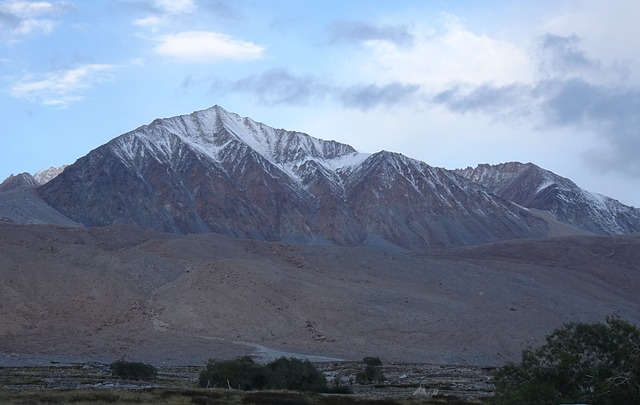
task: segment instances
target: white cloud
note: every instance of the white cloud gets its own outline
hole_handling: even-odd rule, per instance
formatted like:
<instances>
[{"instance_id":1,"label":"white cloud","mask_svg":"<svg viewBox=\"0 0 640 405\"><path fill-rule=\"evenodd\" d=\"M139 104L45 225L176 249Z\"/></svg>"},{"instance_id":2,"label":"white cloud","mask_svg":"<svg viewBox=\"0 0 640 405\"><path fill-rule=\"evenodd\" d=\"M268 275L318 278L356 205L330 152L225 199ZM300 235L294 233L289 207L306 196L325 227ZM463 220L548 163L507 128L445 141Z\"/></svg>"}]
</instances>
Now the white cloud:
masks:
<instances>
[{"instance_id":1,"label":"white cloud","mask_svg":"<svg viewBox=\"0 0 640 405\"><path fill-rule=\"evenodd\" d=\"M152 14L134 20L133 23L136 26L155 29L172 23L178 16L190 14L196 10L196 6L193 0L153 0L149 7Z\"/></svg>"},{"instance_id":2,"label":"white cloud","mask_svg":"<svg viewBox=\"0 0 640 405\"><path fill-rule=\"evenodd\" d=\"M229 36L224 34L206 31L189 31L171 35L167 35L160 37L160 43L156 46L155 51L160 55L174 59L183 62L214 62L222 60L249 60L261 58L265 47L249 42L235 39Z\"/></svg>"},{"instance_id":3,"label":"white cloud","mask_svg":"<svg viewBox=\"0 0 640 405\"><path fill-rule=\"evenodd\" d=\"M41 2L25 1L7 1L0 4L0 9L6 12L22 17L34 17L43 14L51 13L56 11L56 6L49 2L39 1Z\"/></svg>"},{"instance_id":4,"label":"white cloud","mask_svg":"<svg viewBox=\"0 0 640 405\"><path fill-rule=\"evenodd\" d=\"M454 19L448 17L443 30L435 31L429 27L415 27L413 34L413 47L399 47L388 41L366 41L365 50L360 63L355 64L354 71L361 76L363 71L373 80L398 81L421 84L433 90L440 90L444 86L463 80L468 83L478 84L488 82L499 84L505 84L532 80L534 70L527 50L507 41L472 32L466 29Z\"/></svg>"},{"instance_id":5,"label":"white cloud","mask_svg":"<svg viewBox=\"0 0 640 405\"><path fill-rule=\"evenodd\" d=\"M188 13L194 11L195 7L193 0L155 0L154 5L158 8L169 14L177 14Z\"/></svg>"},{"instance_id":6,"label":"white cloud","mask_svg":"<svg viewBox=\"0 0 640 405\"><path fill-rule=\"evenodd\" d=\"M133 24L137 26L144 27L154 27L162 25L164 23L163 19L157 16L153 15L134 20Z\"/></svg>"},{"instance_id":7,"label":"white cloud","mask_svg":"<svg viewBox=\"0 0 640 405\"><path fill-rule=\"evenodd\" d=\"M107 64L88 64L65 70L59 70L47 73L38 78L31 75L23 78L10 87L10 93L13 97L27 100L51 106L66 107L71 103L84 99L82 92L101 82L111 79L112 73L116 66Z\"/></svg>"},{"instance_id":8,"label":"white cloud","mask_svg":"<svg viewBox=\"0 0 640 405\"><path fill-rule=\"evenodd\" d=\"M54 31L59 22L48 17L64 12L70 8L69 4L65 2L27 1L13 1L8 1L0 2L0 40L9 43L13 43L29 35L35 34L47 35Z\"/></svg>"}]
</instances>

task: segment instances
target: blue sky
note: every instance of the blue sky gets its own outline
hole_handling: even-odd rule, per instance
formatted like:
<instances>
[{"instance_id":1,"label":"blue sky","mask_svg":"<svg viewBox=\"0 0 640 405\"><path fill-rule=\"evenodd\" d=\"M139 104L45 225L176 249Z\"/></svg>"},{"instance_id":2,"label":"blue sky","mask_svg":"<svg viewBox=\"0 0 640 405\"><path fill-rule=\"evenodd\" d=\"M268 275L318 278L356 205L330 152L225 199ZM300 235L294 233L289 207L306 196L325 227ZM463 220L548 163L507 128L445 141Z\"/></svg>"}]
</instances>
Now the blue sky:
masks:
<instances>
[{"instance_id":1,"label":"blue sky","mask_svg":"<svg viewBox=\"0 0 640 405\"><path fill-rule=\"evenodd\" d=\"M171 117L216 105L275 127L301 131L316 137L348 143L363 152L396 151L438 167L455 168L510 161L532 162L575 181L579 186L640 207L640 28L640 2L633 0L512 1L380 0L321 1L265 0L104 0L34 1L0 0L0 108L3 126L0 132L0 179L25 171L32 172L73 161L111 139L159 117Z\"/></svg>"}]
</instances>

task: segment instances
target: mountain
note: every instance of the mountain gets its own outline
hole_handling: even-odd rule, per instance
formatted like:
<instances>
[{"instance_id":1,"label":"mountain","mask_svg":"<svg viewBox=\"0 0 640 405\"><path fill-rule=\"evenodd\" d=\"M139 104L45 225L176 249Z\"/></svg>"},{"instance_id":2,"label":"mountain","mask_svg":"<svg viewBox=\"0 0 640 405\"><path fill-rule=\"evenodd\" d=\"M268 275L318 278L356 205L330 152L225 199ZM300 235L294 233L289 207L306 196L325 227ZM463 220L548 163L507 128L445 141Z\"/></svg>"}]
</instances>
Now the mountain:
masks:
<instances>
[{"instance_id":1,"label":"mountain","mask_svg":"<svg viewBox=\"0 0 640 405\"><path fill-rule=\"evenodd\" d=\"M557 220L580 228L596 234L625 234L640 231L640 209L627 206L611 198L583 190L570 180L543 169L531 163L524 164L516 162L511 162L495 165L483 164L476 167L456 171L456 173L484 187L491 192L525 207L547 211L553 214Z\"/></svg>"},{"instance_id":2,"label":"mountain","mask_svg":"<svg viewBox=\"0 0 640 405\"><path fill-rule=\"evenodd\" d=\"M35 189L41 184L34 177L27 173L22 173L17 175L12 175L0 184L0 222L24 224L48 224L64 226L80 226L80 224L68 218L44 202Z\"/></svg>"},{"instance_id":3,"label":"mountain","mask_svg":"<svg viewBox=\"0 0 640 405\"><path fill-rule=\"evenodd\" d=\"M391 152L363 154L344 144L317 139L303 133L273 128L215 107L192 114L158 120L116 138L80 159L37 190L45 201L68 217L87 226L102 226L114 224L136 224L152 229L177 233L217 233L260 240L323 244L379 246L414 250L469 245L505 239L546 237L548 233L548 223L526 209L487 191L464 177Z\"/></svg>"}]
</instances>

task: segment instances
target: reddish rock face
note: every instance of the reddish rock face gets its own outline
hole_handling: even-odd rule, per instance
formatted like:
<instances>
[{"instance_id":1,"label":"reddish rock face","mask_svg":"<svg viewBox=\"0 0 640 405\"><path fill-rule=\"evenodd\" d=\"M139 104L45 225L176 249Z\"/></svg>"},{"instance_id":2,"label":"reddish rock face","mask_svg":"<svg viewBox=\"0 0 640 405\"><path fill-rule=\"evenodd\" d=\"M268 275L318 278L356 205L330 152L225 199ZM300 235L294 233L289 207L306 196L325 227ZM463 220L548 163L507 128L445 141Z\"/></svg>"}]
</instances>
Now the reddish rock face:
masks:
<instances>
[{"instance_id":1,"label":"reddish rock face","mask_svg":"<svg viewBox=\"0 0 640 405\"><path fill-rule=\"evenodd\" d=\"M350 146L333 141L323 141L302 133L275 129L214 107L190 115L158 120L119 137L89 153L38 190L42 198L69 218L89 226L128 223L175 233L200 233L213 232L261 240L327 244L380 246L413 250L470 245L506 239L546 237L548 223L509 201L513 195L499 197L464 177L397 154L384 151L370 155L359 153Z\"/></svg>"}]
</instances>

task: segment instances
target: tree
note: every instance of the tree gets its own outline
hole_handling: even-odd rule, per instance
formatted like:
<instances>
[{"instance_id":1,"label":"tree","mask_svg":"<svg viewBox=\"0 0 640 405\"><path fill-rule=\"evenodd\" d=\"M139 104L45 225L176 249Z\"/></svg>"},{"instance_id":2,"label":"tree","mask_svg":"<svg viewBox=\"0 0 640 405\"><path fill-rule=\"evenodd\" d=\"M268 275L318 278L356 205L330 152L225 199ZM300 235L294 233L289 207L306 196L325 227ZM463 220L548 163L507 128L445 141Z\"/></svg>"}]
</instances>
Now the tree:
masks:
<instances>
[{"instance_id":1,"label":"tree","mask_svg":"<svg viewBox=\"0 0 640 405\"><path fill-rule=\"evenodd\" d=\"M328 390L326 378L311 362L292 358L290 359L283 357L265 365L255 363L249 356L234 360L220 361L210 360L205 369L200 374L199 383L201 387L229 387L242 390L281 389L307 391L324 392Z\"/></svg>"},{"instance_id":2,"label":"tree","mask_svg":"<svg viewBox=\"0 0 640 405\"><path fill-rule=\"evenodd\" d=\"M218 361L210 360L205 369L200 373L199 382L201 387L229 387L242 390L256 390L263 389L266 385L268 380L267 371L262 365L256 364L250 357L246 356L234 360Z\"/></svg>"},{"instance_id":3,"label":"tree","mask_svg":"<svg viewBox=\"0 0 640 405\"><path fill-rule=\"evenodd\" d=\"M356 381L360 383L378 383L383 382L386 378L382 371L382 362L379 357L366 357L362 360L366 365L364 371L357 374L356 377Z\"/></svg>"},{"instance_id":4,"label":"tree","mask_svg":"<svg viewBox=\"0 0 640 405\"><path fill-rule=\"evenodd\" d=\"M153 365L140 362L127 362L122 359L110 364L111 372L113 376L123 379L136 380L146 380L155 379L157 376L157 370Z\"/></svg>"},{"instance_id":5,"label":"tree","mask_svg":"<svg viewBox=\"0 0 640 405\"><path fill-rule=\"evenodd\" d=\"M322 392L328 390L326 377L308 360L303 361L298 359L282 357L266 365L269 372L269 388L303 391L307 391Z\"/></svg>"},{"instance_id":6,"label":"tree","mask_svg":"<svg viewBox=\"0 0 640 405\"><path fill-rule=\"evenodd\" d=\"M592 405L625 404L640 404L640 330L635 326L621 319L617 316L607 317L605 323L586 324L582 323L569 323L556 330L546 338L546 344L535 350L530 349L523 351L520 364L508 364L498 371L494 379L496 387L495 404L529 404L588 403Z\"/></svg>"}]
</instances>

